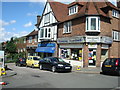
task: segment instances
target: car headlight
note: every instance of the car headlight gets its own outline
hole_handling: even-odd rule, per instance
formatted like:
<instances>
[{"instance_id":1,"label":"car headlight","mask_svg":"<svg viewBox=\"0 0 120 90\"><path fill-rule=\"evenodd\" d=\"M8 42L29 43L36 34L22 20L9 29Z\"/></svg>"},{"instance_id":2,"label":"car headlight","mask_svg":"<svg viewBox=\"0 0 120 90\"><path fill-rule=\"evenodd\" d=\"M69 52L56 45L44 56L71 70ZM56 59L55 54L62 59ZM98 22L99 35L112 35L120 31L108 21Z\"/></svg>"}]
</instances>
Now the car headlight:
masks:
<instances>
[{"instance_id":1,"label":"car headlight","mask_svg":"<svg viewBox=\"0 0 120 90\"><path fill-rule=\"evenodd\" d=\"M36 61L34 64L38 64Z\"/></svg>"},{"instance_id":2,"label":"car headlight","mask_svg":"<svg viewBox=\"0 0 120 90\"><path fill-rule=\"evenodd\" d=\"M58 66L63 67L63 65L62 64L58 64Z\"/></svg>"}]
</instances>

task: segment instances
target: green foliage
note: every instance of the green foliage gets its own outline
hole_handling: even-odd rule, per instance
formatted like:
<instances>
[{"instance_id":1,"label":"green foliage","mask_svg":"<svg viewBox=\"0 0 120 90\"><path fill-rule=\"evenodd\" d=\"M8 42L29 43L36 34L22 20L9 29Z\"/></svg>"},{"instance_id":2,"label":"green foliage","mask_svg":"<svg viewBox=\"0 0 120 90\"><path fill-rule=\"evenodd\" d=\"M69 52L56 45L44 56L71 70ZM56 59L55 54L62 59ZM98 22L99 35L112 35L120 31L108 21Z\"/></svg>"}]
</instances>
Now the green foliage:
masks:
<instances>
[{"instance_id":1,"label":"green foliage","mask_svg":"<svg viewBox=\"0 0 120 90\"><path fill-rule=\"evenodd\" d=\"M16 44L15 46L14 42L10 41L8 41L6 45L6 52L9 53L15 53L16 51Z\"/></svg>"}]
</instances>

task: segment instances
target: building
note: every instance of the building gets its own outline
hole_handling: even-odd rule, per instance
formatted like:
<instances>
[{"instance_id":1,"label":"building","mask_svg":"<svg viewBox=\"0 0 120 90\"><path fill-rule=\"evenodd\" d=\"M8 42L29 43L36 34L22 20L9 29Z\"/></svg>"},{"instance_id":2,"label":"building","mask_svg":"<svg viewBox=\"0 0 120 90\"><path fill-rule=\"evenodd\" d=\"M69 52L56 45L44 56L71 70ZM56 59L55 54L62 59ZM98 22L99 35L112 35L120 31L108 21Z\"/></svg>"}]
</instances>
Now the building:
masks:
<instances>
[{"instance_id":1,"label":"building","mask_svg":"<svg viewBox=\"0 0 120 90\"><path fill-rule=\"evenodd\" d=\"M116 0L119 2L117 2L117 6L119 9L120 11L120 0ZM120 18L119 20L119 31L120 29ZM119 57L120 57L120 53L119 53ZM120 47L120 45L119 43L119 47ZM120 48L119 49L119 50L120 51L120 50Z\"/></svg>"},{"instance_id":2,"label":"building","mask_svg":"<svg viewBox=\"0 0 120 90\"><path fill-rule=\"evenodd\" d=\"M34 30L26 36L26 44L27 56L37 56L39 54L36 52L35 51L38 45L38 30Z\"/></svg>"},{"instance_id":3,"label":"building","mask_svg":"<svg viewBox=\"0 0 120 90\"><path fill-rule=\"evenodd\" d=\"M56 41L57 43L57 36L58 32L57 31L58 27L57 26L59 22L62 22L60 21L64 18L64 14L67 14L66 9L64 12L64 7L67 7L66 4L64 4L59 2L49 1L51 0L47 1L45 6L44 9L41 19L39 28L40 28L38 36L38 42L39 42L37 50L36 48L36 52L38 52L41 57L56 56L58 55L57 49L58 47Z\"/></svg>"},{"instance_id":4,"label":"building","mask_svg":"<svg viewBox=\"0 0 120 90\"><path fill-rule=\"evenodd\" d=\"M120 10L110 2L106 2L106 0L103 1L105 2L75 2L68 4L65 5L67 6L62 6L63 9L64 7L64 12L68 12L64 14L63 13L64 17L58 25L58 40L57 40L59 51L59 57L70 60L71 62L78 61L79 65L82 67L100 67L102 63L105 59L109 57L113 57L120 58L119 48L120 46L120 27L119 29L120 23L119 25L120 19Z\"/></svg>"},{"instance_id":5,"label":"building","mask_svg":"<svg viewBox=\"0 0 120 90\"><path fill-rule=\"evenodd\" d=\"M15 39L16 48L18 53L24 53L23 57L24 56L25 58L27 54L26 45L26 36L21 37Z\"/></svg>"}]
</instances>

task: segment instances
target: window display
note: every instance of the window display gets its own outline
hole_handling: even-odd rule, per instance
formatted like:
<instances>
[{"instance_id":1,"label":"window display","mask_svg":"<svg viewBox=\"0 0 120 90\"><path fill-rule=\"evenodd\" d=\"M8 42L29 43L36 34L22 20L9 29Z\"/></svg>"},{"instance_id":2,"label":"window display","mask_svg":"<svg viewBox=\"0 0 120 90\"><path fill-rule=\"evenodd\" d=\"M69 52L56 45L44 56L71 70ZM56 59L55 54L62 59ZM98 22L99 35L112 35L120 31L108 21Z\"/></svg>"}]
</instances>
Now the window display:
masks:
<instances>
[{"instance_id":1,"label":"window display","mask_svg":"<svg viewBox=\"0 0 120 90\"><path fill-rule=\"evenodd\" d=\"M82 49L61 49L61 57L64 58L74 60L82 60Z\"/></svg>"}]
</instances>

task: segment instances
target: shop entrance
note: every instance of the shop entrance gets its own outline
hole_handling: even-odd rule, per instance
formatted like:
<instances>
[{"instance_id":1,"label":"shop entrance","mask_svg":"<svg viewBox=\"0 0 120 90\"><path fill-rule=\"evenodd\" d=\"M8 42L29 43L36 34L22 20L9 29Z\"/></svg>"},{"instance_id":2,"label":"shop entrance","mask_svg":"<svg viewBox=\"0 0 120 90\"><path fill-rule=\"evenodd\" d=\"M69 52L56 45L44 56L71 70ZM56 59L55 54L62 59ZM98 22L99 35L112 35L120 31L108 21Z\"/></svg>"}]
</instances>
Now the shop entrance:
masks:
<instances>
[{"instance_id":1,"label":"shop entrance","mask_svg":"<svg viewBox=\"0 0 120 90\"><path fill-rule=\"evenodd\" d=\"M89 51L88 56L88 60L89 66L96 66L96 49L94 49L90 48Z\"/></svg>"}]
</instances>

